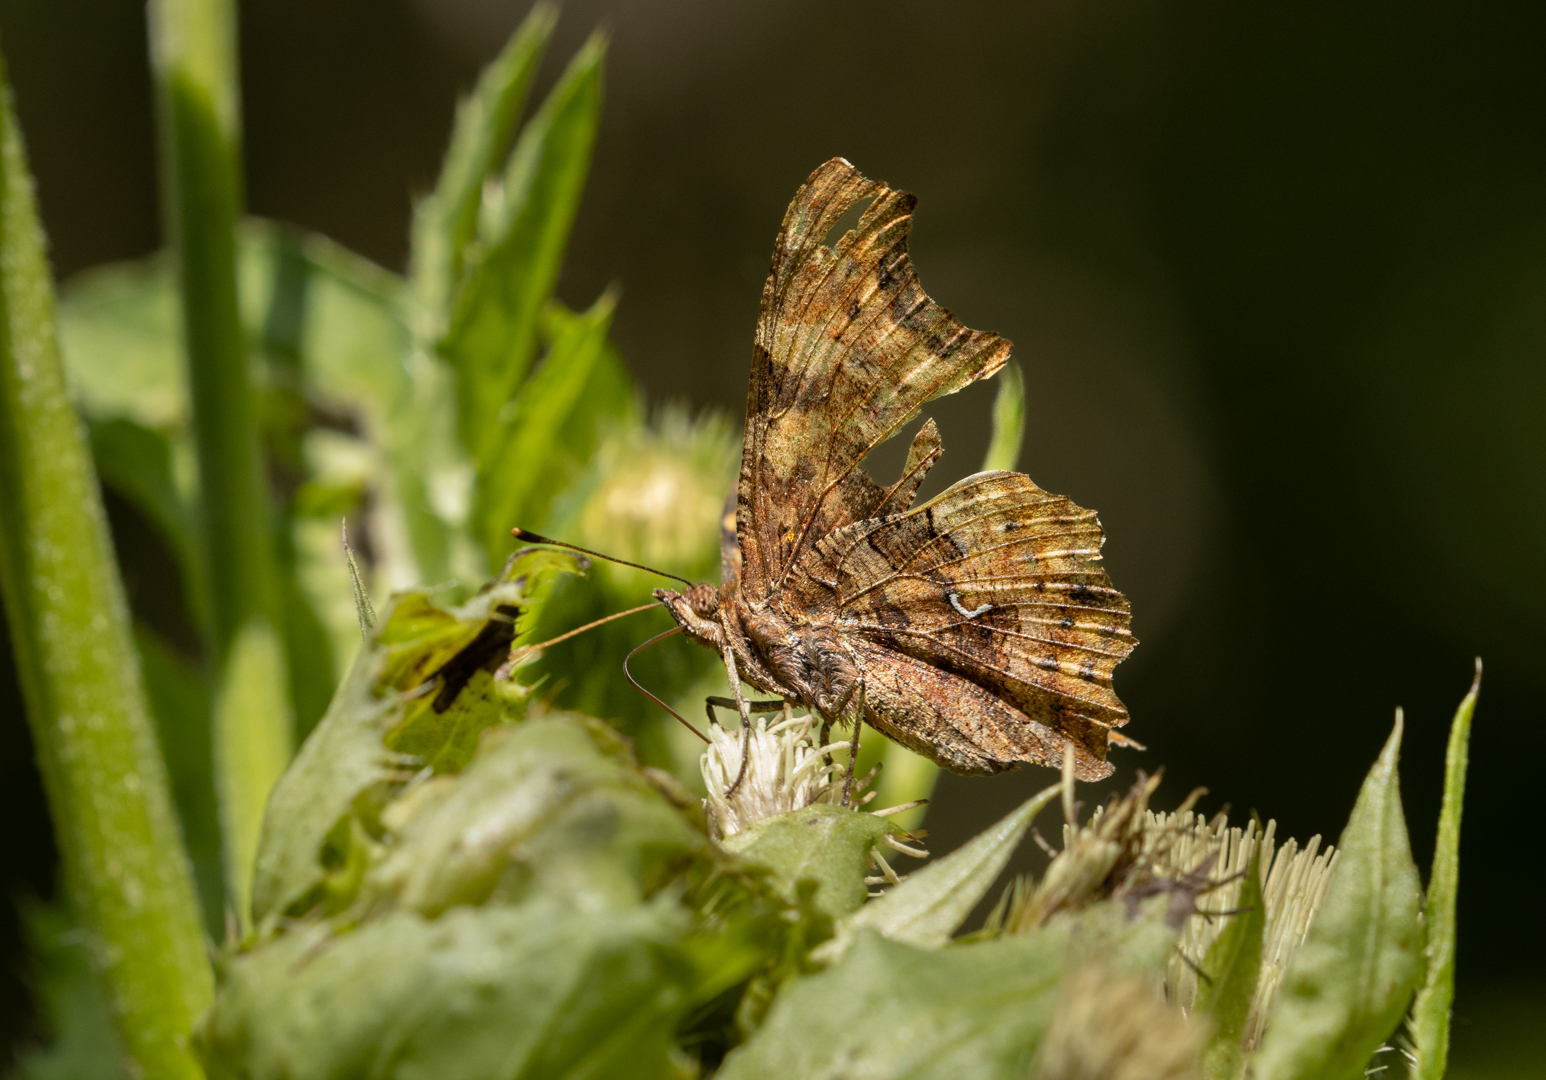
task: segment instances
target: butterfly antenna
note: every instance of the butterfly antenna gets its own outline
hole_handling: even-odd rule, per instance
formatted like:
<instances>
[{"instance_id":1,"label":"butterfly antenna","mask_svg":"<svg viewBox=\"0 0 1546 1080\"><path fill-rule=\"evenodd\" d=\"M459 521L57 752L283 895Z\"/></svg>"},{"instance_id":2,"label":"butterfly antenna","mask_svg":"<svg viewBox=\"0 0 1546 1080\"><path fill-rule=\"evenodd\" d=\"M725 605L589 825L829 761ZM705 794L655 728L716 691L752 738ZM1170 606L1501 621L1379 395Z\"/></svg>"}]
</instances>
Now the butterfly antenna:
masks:
<instances>
[{"instance_id":1,"label":"butterfly antenna","mask_svg":"<svg viewBox=\"0 0 1546 1080\"><path fill-rule=\"evenodd\" d=\"M512 529L512 535L517 539L528 543L553 546L567 549L607 561L638 569L680 582L691 587L695 584L683 577L640 564L607 555L565 542L551 539L517 527Z\"/></svg>"},{"instance_id":2,"label":"butterfly antenna","mask_svg":"<svg viewBox=\"0 0 1546 1080\"><path fill-rule=\"evenodd\" d=\"M651 602L597 619L543 642L519 647L518 651L525 653L543 649L574 637L598 626L646 610L655 609L661 606L656 602Z\"/></svg>"},{"instance_id":3,"label":"butterfly antenna","mask_svg":"<svg viewBox=\"0 0 1546 1080\"><path fill-rule=\"evenodd\" d=\"M664 709L707 744L711 741L699 730L658 697L644 687L632 676L628 666L630 660L641 651L669 636L682 632L683 627L677 626L653 637L636 647L628 654L623 663L624 673L634 688Z\"/></svg>"}]
</instances>

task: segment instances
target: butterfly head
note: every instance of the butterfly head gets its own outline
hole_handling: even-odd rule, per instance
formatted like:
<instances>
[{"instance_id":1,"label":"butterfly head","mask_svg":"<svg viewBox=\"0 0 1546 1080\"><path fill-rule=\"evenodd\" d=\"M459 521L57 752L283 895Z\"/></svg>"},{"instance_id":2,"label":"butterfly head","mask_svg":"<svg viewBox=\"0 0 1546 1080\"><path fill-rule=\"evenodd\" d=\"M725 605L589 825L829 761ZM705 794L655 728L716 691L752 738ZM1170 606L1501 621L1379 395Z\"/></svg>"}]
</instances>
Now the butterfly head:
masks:
<instances>
[{"instance_id":1,"label":"butterfly head","mask_svg":"<svg viewBox=\"0 0 1546 1080\"><path fill-rule=\"evenodd\" d=\"M661 588L654 590L654 596L667 607L677 622L693 638L716 649L723 643L723 629L719 621L720 599L719 590L707 583L700 583L682 591Z\"/></svg>"}]
</instances>

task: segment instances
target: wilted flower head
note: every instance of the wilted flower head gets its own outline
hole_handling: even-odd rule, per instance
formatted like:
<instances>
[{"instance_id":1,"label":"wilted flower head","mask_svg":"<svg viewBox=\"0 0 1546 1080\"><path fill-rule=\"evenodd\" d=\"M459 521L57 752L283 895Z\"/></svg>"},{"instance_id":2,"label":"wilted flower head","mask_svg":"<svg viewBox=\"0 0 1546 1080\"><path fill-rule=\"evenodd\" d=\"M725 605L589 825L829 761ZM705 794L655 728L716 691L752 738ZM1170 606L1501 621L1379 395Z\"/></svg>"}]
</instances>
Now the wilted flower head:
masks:
<instances>
[{"instance_id":1,"label":"wilted flower head","mask_svg":"<svg viewBox=\"0 0 1546 1080\"><path fill-rule=\"evenodd\" d=\"M1057 916L1110 897L1134 901L1168 892L1173 897L1166 917L1181 933L1167 970L1166 997L1183 1011L1191 1011L1208 951L1238 906L1244 877L1259 849L1264 923L1261 969L1245 1031L1244 1049L1250 1051L1259 1042L1289 962L1306 937L1312 917L1323 899L1337 852L1315 835L1301 850L1296 840L1275 844L1275 822L1232 829L1223 815L1208 819L1190 810L1199 789L1175 812L1157 813L1147 807L1159 779L1141 776L1130 792L1096 811L1087 824L1064 824L1063 849L1055 854L1039 884L1022 877L1012 885L988 920L988 933L1024 933L1044 925ZM1072 776L1065 775L1065 813L1072 817Z\"/></svg>"},{"instance_id":2,"label":"wilted flower head","mask_svg":"<svg viewBox=\"0 0 1546 1080\"><path fill-rule=\"evenodd\" d=\"M1200 1075L1199 1057L1207 1026L1190 1021L1179 1010L1160 999L1144 980L1119 976L1097 966L1078 973L1064 986L1044 1041L1034 1076L1039 1080L1193 1080Z\"/></svg>"}]
</instances>

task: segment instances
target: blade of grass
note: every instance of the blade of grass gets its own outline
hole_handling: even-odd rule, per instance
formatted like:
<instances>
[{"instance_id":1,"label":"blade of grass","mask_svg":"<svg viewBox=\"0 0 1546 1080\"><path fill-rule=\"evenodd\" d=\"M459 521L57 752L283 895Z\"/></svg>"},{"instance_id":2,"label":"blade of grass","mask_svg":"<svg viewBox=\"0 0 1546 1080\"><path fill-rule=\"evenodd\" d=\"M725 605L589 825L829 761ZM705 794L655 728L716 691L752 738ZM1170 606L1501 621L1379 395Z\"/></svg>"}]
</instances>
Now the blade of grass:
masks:
<instances>
[{"instance_id":1,"label":"blade of grass","mask_svg":"<svg viewBox=\"0 0 1546 1080\"><path fill-rule=\"evenodd\" d=\"M1411 1012L1410 1027L1416 1058L1411 1074L1414 1080L1441 1080L1447 1064L1451 1007L1453 1003L1460 830L1467 768L1470 730L1482 673L1481 659L1477 658L1472 686L1455 713L1446 754L1445 784L1436 846L1424 911L1427 934L1425 973Z\"/></svg>"},{"instance_id":2,"label":"blade of grass","mask_svg":"<svg viewBox=\"0 0 1546 1080\"><path fill-rule=\"evenodd\" d=\"M143 1076L195 1078L201 1074L186 1050L186 1032L213 995L191 874L177 829L165 772L146 704L128 624L127 607L80 423L68 400L55 337L53 293L21 138L0 68L0 577L16 660L74 910L88 932L124 1049Z\"/></svg>"},{"instance_id":3,"label":"blade of grass","mask_svg":"<svg viewBox=\"0 0 1546 1080\"><path fill-rule=\"evenodd\" d=\"M150 9L151 50L158 97L164 215L177 256L187 368L199 465L201 513L209 581L218 686L213 724L216 788L220 795L229 898L246 926L252 865L265 797L290 754L292 724L280 605L268 502L257 442L257 418L237 295L235 228L241 205L235 17L231 0L153 0ZM234 689L239 686L262 695L248 699Z\"/></svg>"},{"instance_id":4,"label":"blade of grass","mask_svg":"<svg viewBox=\"0 0 1546 1080\"><path fill-rule=\"evenodd\" d=\"M495 435L500 411L519 388L533 359L542 312L557 280L566 244L587 176L599 120L604 40L596 35L575 55L559 82L520 135L503 178L497 210L485 205L482 259L468 270L467 279L454 301L455 315L439 351L458 369L461 436L470 454L482 464Z\"/></svg>"}]
</instances>

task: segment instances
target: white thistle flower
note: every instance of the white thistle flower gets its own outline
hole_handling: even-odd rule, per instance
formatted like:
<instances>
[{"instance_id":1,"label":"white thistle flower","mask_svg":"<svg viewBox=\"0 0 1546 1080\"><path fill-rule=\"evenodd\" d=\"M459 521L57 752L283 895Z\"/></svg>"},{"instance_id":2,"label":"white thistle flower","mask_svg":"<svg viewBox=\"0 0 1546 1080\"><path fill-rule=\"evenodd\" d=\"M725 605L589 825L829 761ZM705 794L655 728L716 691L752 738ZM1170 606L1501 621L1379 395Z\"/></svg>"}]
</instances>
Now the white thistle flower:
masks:
<instances>
[{"instance_id":1,"label":"white thistle flower","mask_svg":"<svg viewBox=\"0 0 1546 1080\"><path fill-rule=\"evenodd\" d=\"M1180 874L1201 870L1211 860L1206 874L1215 885L1206 893L1206 908L1215 911L1232 911L1238 904L1243 878L1259 846L1264 922L1261 969L1245 1032L1245 1050L1257 1046L1277 996L1281 979L1293 955L1306 938L1311 919L1324 897L1337 852L1330 844L1321 849L1321 836L1312 837L1302 850L1294 839L1275 845L1275 820L1259 831L1254 821L1243 828L1230 828L1221 817L1210 820L1191 812L1160 814L1146 813L1146 830L1175 837L1167 853L1171 866ZM1171 999L1189 1012L1196 995L1198 968L1227 923L1227 917L1198 914L1188 918L1166 976Z\"/></svg>"},{"instance_id":2,"label":"white thistle flower","mask_svg":"<svg viewBox=\"0 0 1546 1080\"><path fill-rule=\"evenodd\" d=\"M793 717L787 705L782 719L771 725L765 717L756 718L748 740L748 760L745 776L732 794L725 796L741 772L741 728L725 729L714 723L708 729L710 744L701 757L700 767L708 792L704 805L712 836L718 840L734 835L758 821L820 802L841 803L845 766L831 762L830 752L848 748L849 742L841 741L817 747L814 738L816 716Z\"/></svg>"}]
</instances>

